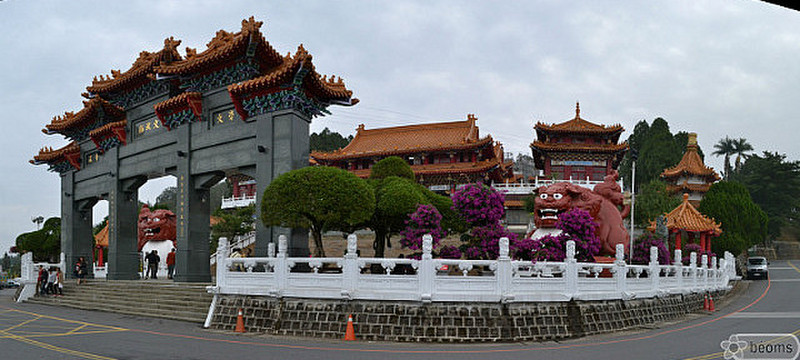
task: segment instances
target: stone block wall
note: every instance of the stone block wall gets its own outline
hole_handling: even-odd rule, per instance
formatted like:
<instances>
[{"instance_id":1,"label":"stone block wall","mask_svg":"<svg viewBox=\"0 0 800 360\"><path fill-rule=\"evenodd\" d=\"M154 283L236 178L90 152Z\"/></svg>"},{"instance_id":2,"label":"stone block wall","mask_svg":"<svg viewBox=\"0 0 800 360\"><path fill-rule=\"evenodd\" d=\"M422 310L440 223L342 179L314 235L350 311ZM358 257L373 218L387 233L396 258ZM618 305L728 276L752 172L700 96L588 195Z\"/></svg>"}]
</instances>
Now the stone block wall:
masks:
<instances>
[{"instance_id":1,"label":"stone block wall","mask_svg":"<svg viewBox=\"0 0 800 360\"><path fill-rule=\"evenodd\" d=\"M211 325L213 329L231 331L235 328L238 309L242 308L247 332L338 339L344 337L348 316L352 313L357 339L364 340L414 342L484 342L557 340L605 333L676 320L688 314L702 309L704 298L702 294L687 294L645 299L525 303L429 303L409 302L280 298L261 296L221 295ZM725 294L716 292L715 299Z\"/></svg>"}]
</instances>

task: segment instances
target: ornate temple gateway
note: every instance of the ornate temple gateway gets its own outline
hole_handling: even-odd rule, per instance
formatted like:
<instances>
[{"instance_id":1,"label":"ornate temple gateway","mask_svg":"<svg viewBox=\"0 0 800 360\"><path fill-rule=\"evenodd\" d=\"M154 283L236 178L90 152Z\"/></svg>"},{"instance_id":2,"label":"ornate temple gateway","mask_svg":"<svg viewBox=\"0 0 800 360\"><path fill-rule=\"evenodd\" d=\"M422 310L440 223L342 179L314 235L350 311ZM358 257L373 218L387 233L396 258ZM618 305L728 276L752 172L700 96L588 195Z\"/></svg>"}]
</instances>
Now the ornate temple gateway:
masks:
<instances>
[{"instance_id":1,"label":"ornate temple gateway","mask_svg":"<svg viewBox=\"0 0 800 360\"><path fill-rule=\"evenodd\" d=\"M582 180L602 182L604 178L617 168L628 148L627 142L617 143L624 129L621 125L606 126L592 123L581 118L579 104L576 104L576 114L574 118L565 122L557 124L546 124L539 122L535 125L535 129L537 138L531 145L532 152L537 169L543 171L543 175L554 180Z\"/></svg>"},{"instance_id":2,"label":"ornate temple gateway","mask_svg":"<svg viewBox=\"0 0 800 360\"><path fill-rule=\"evenodd\" d=\"M347 146L337 151L326 153L315 152L311 154L311 159L321 165L333 166L348 170L360 177L365 178L369 176L371 167L380 160L389 156L398 156L407 160L415 174L418 182L434 190L449 191L456 185L480 181L487 182L503 182L513 176L512 170L513 162L504 160L502 145L492 139L491 134L481 138L474 114L469 114L465 121L444 122L373 129L366 129L363 124L358 127L355 137Z\"/></svg>"},{"instance_id":3,"label":"ornate temple gateway","mask_svg":"<svg viewBox=\"0 0 800 360\"><path fill-rule=\"evenodd\" d=\"M667 190L674 194L681 192L687 194L690 203L695 207L699 206L700 202L713 183L721 179L714 169L705 165L698 152L697 137L697 133L689 133L687 143L687 147L679 163L673 167L666 169L661 173L661 177L667 184Z\"/></svg>"},{"instance_id":4,"label":"ornate temple gateway","mask_svg":"<svg viewBox=\"0 0 800 360\"><path fill-rule=\"evenodd\" d=\"M92 252L92 207L101 198L109 201L109 279L138 279L137 225L138 203L137 189L150 178L174 174L178 188L176 281L209 282L209 188L228 174L242 174L254 179L259 193L279 174L308 165L309 125L313 117L326 115L331 104L350 106L358 102L340 78L323 76L316 72L310 54L300 45L294 54L280 55L265 39L260 30L262 23L251 18L243 21L240 32L218 31L202 53L187 47L183 57L178 51L180 40L166 39L162 50L155 52L143 51L128 71L111 70L111 75L97 77L87 89L83 109L56 117L44 129L45 134L60 134L72 142L59 149L43 148L30 163L47 165L61 176L62 249L69 264L83 256L90 260ZM307 254L307 233L303 230L268 228L257 222L256 256L266 256L268 244L284 233L290 239L289 252L301 256Z\"/></svg>"}]
</instances>

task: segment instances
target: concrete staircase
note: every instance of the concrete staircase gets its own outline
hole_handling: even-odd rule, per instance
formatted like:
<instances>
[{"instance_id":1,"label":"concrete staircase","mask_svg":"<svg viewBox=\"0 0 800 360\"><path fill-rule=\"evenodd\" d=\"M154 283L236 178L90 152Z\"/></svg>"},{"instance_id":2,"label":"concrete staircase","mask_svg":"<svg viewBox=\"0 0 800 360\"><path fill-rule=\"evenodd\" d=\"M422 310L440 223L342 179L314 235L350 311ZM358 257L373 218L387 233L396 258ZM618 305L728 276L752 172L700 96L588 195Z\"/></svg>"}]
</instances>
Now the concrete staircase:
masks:
<instances>
[{"instance_id":1,"label":"concrete staircase","mask_svg":"<svg viewBox=\"0 0 800 360\"><path fill-rule=\"evenodd\" d=\"M31 303L69 307L88 310L92 310L169 319L200 323L204 323L213 296L207 293L205 287L211 284L185 283L177 283L165 280L146 280L120 281L96 279L80 285L76 285L75 280L70 279L64 285L63 292L65 296L55 297L51 295L45 296L32 297L25 302Z\"/></svg>"}]
</instances>

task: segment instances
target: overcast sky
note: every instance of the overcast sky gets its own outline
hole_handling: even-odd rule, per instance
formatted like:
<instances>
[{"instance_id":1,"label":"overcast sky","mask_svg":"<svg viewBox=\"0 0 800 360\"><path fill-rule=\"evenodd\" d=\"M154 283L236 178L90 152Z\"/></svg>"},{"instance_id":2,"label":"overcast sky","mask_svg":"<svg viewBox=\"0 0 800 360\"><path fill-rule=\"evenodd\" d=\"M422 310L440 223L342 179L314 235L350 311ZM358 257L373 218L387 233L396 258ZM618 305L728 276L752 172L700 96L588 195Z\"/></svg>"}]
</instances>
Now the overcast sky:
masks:
<instances>
[{"instance_id":1,"label":"overcast sky","mask_svg":"<svg viewBox=\"0 0 800 360\"><path fill-rule=\"evenodd\" d=\"M261 30L275 49L284 54L302 43L313 56L317 72L341 76L362 102L353 108L331 107L333 115L313 120L312 132L328 127L347 135L362 123L371 128L417 123L465 119L467 113L476 113L481 131L504 143L506 151L530 153L529 145L534 139L532 127L536 122L557 123L573 118L576 100L581 102L581 117L595 123L624 125L626 139L636 122L663 116L674 131L697 131L701 147L710 155L714 143L726 136L747 138L757 151L777 151L796 161L799 157L797 109L800 92L800 12L753 0L682 1L670 0L632 1L355 1L179 1L50 1L0 0L0 111L2 115L0 172L6 177L0 184L0 253L7 251L19 233L35 230L32 216L59 216L59 175L28 163L42 146L60 147L68 143L59 135L46 136L40 130L57 115L82 109L80 95L96 75L109 74L110 69L127 70L142 50L160 51L167 36L182 40L181 53L187 45L201 51L218 30L239 31L242 19L252 16L264 23ZM170 180L147 184L139 196L150 202ZM707 163L720 170L721 159L708 156Z\"/></svg>"}]
</instances>

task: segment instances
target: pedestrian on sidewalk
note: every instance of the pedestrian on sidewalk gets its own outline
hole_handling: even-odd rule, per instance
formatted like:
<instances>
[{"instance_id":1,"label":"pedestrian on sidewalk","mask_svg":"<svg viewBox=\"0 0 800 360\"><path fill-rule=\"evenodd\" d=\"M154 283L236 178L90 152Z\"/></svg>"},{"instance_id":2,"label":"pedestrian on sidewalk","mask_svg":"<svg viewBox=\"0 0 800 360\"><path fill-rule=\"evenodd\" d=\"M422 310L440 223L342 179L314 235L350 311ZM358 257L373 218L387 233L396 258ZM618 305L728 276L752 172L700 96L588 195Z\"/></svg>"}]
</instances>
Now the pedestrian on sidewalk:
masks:
<instances>
[{"instance_id":1,"label":"pedestrian on sidewalk","mask_svg":"<svg viewBox=\"0 0 800 360\"><path fill-rule=\"evenodd\" d=\"M176 249L172 248L170 252L168 254L166 259L166 263L168 267L168 279L173 279L173 275L175 266L175 260L176 252L175 254Z\"/></svg>"}]
</instances>

